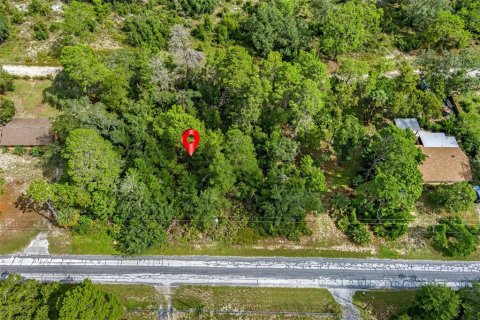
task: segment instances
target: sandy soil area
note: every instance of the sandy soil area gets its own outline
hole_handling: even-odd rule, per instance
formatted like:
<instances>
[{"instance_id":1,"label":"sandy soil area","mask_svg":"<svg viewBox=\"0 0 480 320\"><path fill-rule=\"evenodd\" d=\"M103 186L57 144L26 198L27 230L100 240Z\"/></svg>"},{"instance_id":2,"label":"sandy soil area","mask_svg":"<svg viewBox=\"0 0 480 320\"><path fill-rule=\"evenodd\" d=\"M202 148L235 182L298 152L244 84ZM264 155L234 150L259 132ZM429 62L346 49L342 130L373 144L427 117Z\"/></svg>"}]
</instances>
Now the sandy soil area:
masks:
<instances>
[{"instance_id":1,"label":"sandy soil area","mask_svg":"<svg viewBox=\"0 0 480 320\"><path fill-rule=\"evenodd\" d=\"M0 198L0 231L0 252L20 249L30 241L38 232L47 228L47 220L37 213L33 212L23 212L18 205L18 201L23 192L27 189L30 182L35 179L42 177L42 170L38 159L28 156L17 156L10 153L2 153L0 150L0 168L4 171L4 175L6 182L4 189L5 193Z\"/></svg>"}]
</instances>

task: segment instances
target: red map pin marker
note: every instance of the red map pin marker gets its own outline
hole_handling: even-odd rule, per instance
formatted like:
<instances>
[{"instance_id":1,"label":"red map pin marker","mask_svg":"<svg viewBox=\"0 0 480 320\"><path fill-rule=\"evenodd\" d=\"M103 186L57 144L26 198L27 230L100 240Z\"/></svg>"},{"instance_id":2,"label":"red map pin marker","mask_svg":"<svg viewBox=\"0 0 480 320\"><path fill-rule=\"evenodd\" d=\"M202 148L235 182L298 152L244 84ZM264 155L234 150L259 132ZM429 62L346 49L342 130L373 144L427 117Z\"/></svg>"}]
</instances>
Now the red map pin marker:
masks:
<instances>
[{"instance_id":1,"label":"red map pin marker","mask_svg":"<svg viewBox=\"0 0 480 320\"><path fill-rule=\"evenodd\" d=\"M182 135L182 143L186 150L189 155L192 156L196 149L200 141L200 137L199 132L193 129L186 129ZM193 141L189 143L188 138L193 135Z\"/></svg>"}]
</instances>

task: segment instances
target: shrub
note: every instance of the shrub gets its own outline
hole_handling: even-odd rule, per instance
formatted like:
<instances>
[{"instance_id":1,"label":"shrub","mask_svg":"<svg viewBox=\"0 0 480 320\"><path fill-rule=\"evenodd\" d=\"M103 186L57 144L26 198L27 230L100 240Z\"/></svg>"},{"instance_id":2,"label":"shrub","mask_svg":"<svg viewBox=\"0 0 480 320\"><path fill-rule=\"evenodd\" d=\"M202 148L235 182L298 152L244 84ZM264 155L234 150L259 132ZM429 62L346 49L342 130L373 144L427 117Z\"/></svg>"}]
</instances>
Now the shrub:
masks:
<instances>
[{"instance_id":1,"label":"shrub","mask_svg":"<svg viewBox=\"0 0 480 320\"><path fill-rule=\"evenodd\" d=\"M478 237L479 231L477 227L472 227L465 225L463 221L459 218L450 217L445 219L440 220L440 223L431 227L429 231L429 235L432 240L434 248L442 252L448 256L467 256L474 252L479 241Z\"/></svg>"},{"instance_id":2,"label":"shrub","mask_svg":"<svg viewBox=\"0 0 480 320\"><path fill-rule=\"evenodd\" d=\"M19 10L15 8L12 8L12 10L10 14L10 21L15 24L19 25L25 22L25 18L23 13Z\"/></svg>"},{"instance_id":3,"label":"shrub","mask_svg":"<svg viewBox=\"0 0 480 320\"><path fill-rule=\"evenodd\" d=\"M2 43L6 41L9 37L10 33L10 27L9 22L7 18L3 12L0 12L0 43Z\"/></svg>"},{"instance_id":4,"label":"shrub","mask_svg":"<svg viewBox=\"0 0 480 320\"><path fill-rule=\"evenodd\" d=\"M351 211L342 216L337 221L337 225L339 229L343 232L354 242L358 244L368 244L371 240L371 235L366 226L357 220L356 213L356 209L351 209Z\"/></svg>"},{"instance_id":5,"label":"shrub","mask_svg":"<svg viewBox=\"0 0 480 320\"><path fill-rule=\"evenodd\" d=\"M14 77L9 74L2 69L0 67L0 95L2 95L9 91L13 91L14 89Z\"/></svg>"},{"instance_id":6,"label":"shrub","mask_svg":"<svg viewBox=\"0 0 480 320\"><path fill-rule=\"evenodd\" d=\"M53 33L54 32L56 32L60 30L62 26L62 24L57 22L56 22L50 24L49 31Z\"/></svg>"},{"instance_id":7,"label":"shrub","mask_svg":"<svg viewBox=\"0 0 480 320\"><path fill-rule=\"evenodd\" d=\"M472 206L477 197L477 194L470 184L465 182L459 182L461 183L448 184L444 184L436 186L431 186L426 189L427 199L428 202L433 208L444 209L451 212L458 212L467 210Z\"/></svg>"},{"instance_id":8,"label":"shrub","mask_svg":"<svg viewBox=\"0 0 480 320\"><path fill-rule=\"evenodd\" d=\"M2 195L4 193L3 186L5 184L5 180L3 175L4 173L2 169L0 169L0 195Z\"/></svg>"},{"instance_id":9,"label":"shrub","mask_svg":"<svg viewBox=\"0 0 480 320\"><path fill-rule=\"evenodd\" d=\"M48 3L44 0L32 0L28 7L28 11L30 15L37 15L44 16L50 13L51 9Z\"/></svg>"},{"instance_id":10,"label":"shrub","mask_svg":"<svg viewBox=\"0 0 480 320\"><path fill-rule=\"evenodd\" d=\"M21 146L16 146L13 152L16 155L20 156L25 154L25 148Z\"/></svg>"},{"instance_id":11,"label":"shrub","mask_svg":"<svg viewBox=\"0 0 480 320\"><path fill-rule=\"evenodd\" d=\"M90 217L86 216L80 216L79 221L78 219L78 224L79 225L75 226L75 230L78 234L82 235L86 235L90 233L92 230L93 224L94 224L93 220Z\"/></svg>"},{"instance_id":12,"label":"shrub","mask_svg":"<svg viewBox=\"0 0 480 320\"><path fill-rule=\"evenodd\" d=\"M94 10L93 6L87 3L74 1L67 5L64 10L63 30L67 36L74 36L84 38L88 36L95 29L96 25L96 14Z\"/></svg>"},{"instance_id":13,"label":"shrub","mask_svg":"<svg viewBox=\"0 0 480 320\"><path fill-rule=\"evenodd\" d=\"M175 9L182 11L188 16L195 17L199 15L208 13L212 13L216 6L219 0L179 0L178 2L174 1L170 2L175 6L177 6Z\"/></svg>"},{"instance_id":14,"label":"shrub","mask_svg":"<svg viewBox=\"0 0 480 320\"><path fill-rule=\"evenodd\" d=\"M234 238L232 242L234 243L232 244L243 245L249 245L253 244L262 238L261 237L258 233L257 233L255 229L248 227L247 228L240 230Z\"/></svg>"},{"instance_id":15,"label":"shrub","mask_svg":"<svg viewBox=\"0 0 480 320\"><path fill-rule=\"evenodd\" d=\"M43 154L43 150L38 146L36 146L32 148L30 152L30 155L34 157L38 157L42 155Z\"/></svg>"},{"instance_id":16,"label":"shrub","mask_svg":"<svg viewBox=\"0 0 480 320\"><path fill-rule=\"evenodd\" d=\"M43 40L47 40L49 37L49 33L47 25L40 21L37 21L33 26L34 33L33 38L40 41Z\"/></svg>"},{"instance_id":17,"label":"shrub","mask_svg":"<svg viewBox=\"0 0 480 320\"><path fill-rule=\"evenodd\" d=\"M429 285L425 285L416 291L413 305L408 311L408 312L412 320L441 320L456 319L459 310L460 300L456 292L444 285L436 284Z\"/></svg>"},{"instance_id":18,"label":"shrub","mask_svg":"<svg viewBox=\"0 0 480 320\"><path fill-rule=\"evenodd\" d=\"M3 125L7 123L12 120L15 114L15 107L13 101L9 100L10 99L1 98L0 101L0 125Z\"/></svg>"},{"instance_id":19,"label":"shrub","mask_svg":"<svg viewBox=\"0 0 480 320\"><path fill-rule=\"evenodd\" d=\"M140 15L136 15L128 18L125 22L123 29L123 31L127 33L127 43L136 47L147 47L151 49L156 49L156 50L164 48L166 44L166 38L170 31L170 24L163 21L154 12L146 11Z\"/></svg>"}]
</instances>

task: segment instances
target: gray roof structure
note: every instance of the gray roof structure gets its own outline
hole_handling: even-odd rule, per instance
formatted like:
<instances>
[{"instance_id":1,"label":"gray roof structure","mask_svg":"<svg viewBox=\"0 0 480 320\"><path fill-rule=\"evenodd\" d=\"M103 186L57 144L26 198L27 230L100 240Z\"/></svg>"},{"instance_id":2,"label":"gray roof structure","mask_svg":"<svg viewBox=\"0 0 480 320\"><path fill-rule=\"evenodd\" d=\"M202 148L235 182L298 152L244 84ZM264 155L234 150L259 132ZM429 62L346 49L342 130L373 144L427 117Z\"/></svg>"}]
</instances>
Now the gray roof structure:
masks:
<instances>
[{"instance_id":1,"label":"gray roof structure","mask_svg":"<svg viewBox=\"0 0 480 320\"><path fill-rule=\"evenodd\" d=\"M15 118L4 126L1 131L0 142L0 146L40 146L47 145L52 139L50 131L53 124L47 119L27 119Z\"/></svg>"},{"instance_id":2,"label":"gray roof structure","mask_svg":"<svg viewBox=\"0 0 480 320\"><path fill-rule=\"evenodd\" d=\"M412 130L413 132L417 132L421 130L421 128L416 118L395 118L394 121L397 127L398 127L405 130L408 129Z\"/></svg>"},{"instance_id":3,"label":"gray roof structure","mask_svg":"<svg viewBox=\"0 0 480 320\"><path fill-rule=\"evenodd\" d=\"M459 145L455 137L451 136L446 136L445 133L435 133L422 131L418 133L423 146L429 148L436 148L434 147L443 148L458 148Z\"/></svg>"}]
</instances>

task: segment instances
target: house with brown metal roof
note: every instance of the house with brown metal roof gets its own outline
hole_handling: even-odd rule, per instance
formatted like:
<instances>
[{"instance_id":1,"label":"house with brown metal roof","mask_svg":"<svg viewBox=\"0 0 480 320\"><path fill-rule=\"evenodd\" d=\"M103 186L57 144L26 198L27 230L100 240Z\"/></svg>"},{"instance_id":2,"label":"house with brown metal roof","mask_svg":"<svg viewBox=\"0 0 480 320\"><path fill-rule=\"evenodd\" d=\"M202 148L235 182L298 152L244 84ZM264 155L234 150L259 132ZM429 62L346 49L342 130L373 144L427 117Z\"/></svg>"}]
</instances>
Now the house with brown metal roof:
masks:
<instances>
[{"instance_id":1,"label":"house with brown metal roof","mask_svg":"<svg viewBox=\"0 0 480 320\"><path fill-rule=\"evenodd\" d=\"M9 147L16 146L24 146L28 147L33 146L43 146L48 144L52 140L51 131L52 124L49 119L22 119L14 119L3 127L0 134L0 146L5 146Z\"/></svg>"},{"instance_id":2,"label":"house with brown metal roof","mask_svg":"<svg viewBox=\"0 0 480 320\"><path fill-rule=\"evenodd\" d=\"M417 146L421 149L425 156L425 161L418 167L423 176L424 183L431 184L448 183L467 182L472 180L472 172L469 159L460 147L433 147Z\"/></svg>"}]
</instances>

